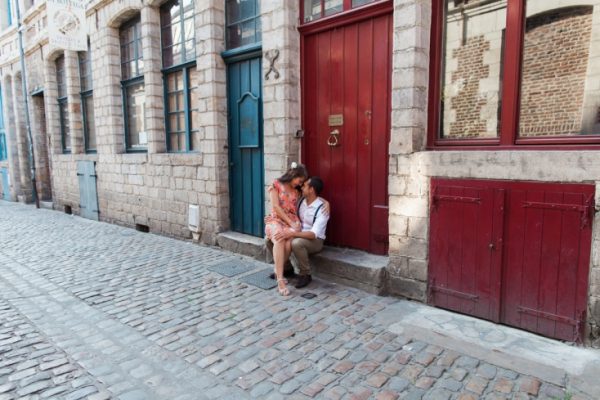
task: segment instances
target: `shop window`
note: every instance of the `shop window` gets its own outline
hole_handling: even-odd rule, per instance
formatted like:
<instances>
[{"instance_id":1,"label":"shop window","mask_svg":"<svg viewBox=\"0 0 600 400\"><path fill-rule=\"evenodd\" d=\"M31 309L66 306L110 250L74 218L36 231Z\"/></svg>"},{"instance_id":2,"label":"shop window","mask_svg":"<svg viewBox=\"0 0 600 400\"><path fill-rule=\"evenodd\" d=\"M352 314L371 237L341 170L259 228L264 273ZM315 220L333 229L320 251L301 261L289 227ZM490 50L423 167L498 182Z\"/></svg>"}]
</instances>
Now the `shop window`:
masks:
<instances>
[{"instance_id":1,"label":"shop window","mask_svg":"<svg viewBox=\"0 0 600 400\"><path fill-rule=\"evenodd\" d=\"M198 96L196 83L198 79L195 60L194 7L192 0L178 0L169 2L161 7L161 20L163 67L163 78L165 86L165 105L167 140L167 147L170 152L184 152L195 151L199 150L198 125Z\"/></svg>"},{"instance_id":2,"label":"shop window","mask_svg":"<svg viewBox=\"0 0 600 400\"><path fill-rule=\"evenodd\" d=\"M381 0L302 0L301 7L303 15L302 18L303 23L307 23L326 17L344 12L358 7L377 2L381 2Z\"/></svg>"},{"instance_id":3,"label":"shop window","mask_svg":"<svg viewBox=\"0 0 600 400\"><path fill-rule=\"evenodd\" d=\"M123 104L125 127L125 143L127 152L138 152L147 150L148 139L145 127L145 98L144 77L143 73L144 65L142 54L141 25L140 18L138 17L124 24L120 29L121 65Z\"/></svg>"},{"instance_id":4,"label":"shop window","mask_svg":"<svg viewBox=\"0 0 600 400\"><path fill-rule=\"evenodd\" d=\"M61 144L63 153L71 153L71 136L68 109L66 74L65 65L65 60L64 55L60 55L55 61L57 85L58 96L57 96L59 111L59 117L61 133Z\"/></svg>"},{"instance_id":5,"label":"shop window","mask_svg":"<svg viewBox=\"0 0 600 400\"><path fill-rule=\"evenodd\" d=\"M432 27L432 50L429 135L429 143L433 146L456 145L484 145L499 146L567 144L600 144L600 122L597 117L600 106L600 42L592 38L600 33L600 23L592 18L593 5L571 7L572 1L517 0L491 1L446 0L434 3L434 23ZM595 0L595 6L600 6L600 0Z\"/></svg>"},{"instance_id":6,"label":"shop window","mask_svg":"<svg viewBox=\"0 0 600 400\"><path fill-rule=\"evenodd\" d=\"M227 26L226 39L227 49L232 49L261 42L261 23L258 2L255 0L227 0L226 5L226 16Z\"/></svg>"},{"instance_id":7,"label":"shop window","mask_svg":"<svg viewBox=\"0 0 600 400\"><path fill-rule=\"evenodd\" d=\"M91 60L91 49L88 41L88 50L85 52L78 52L79 64L80 82L81 90L80 94L81 98L83 122L84 133L85 151L88 153L96 153L96 136L94 116L93 85L92 81Z\"/></svg>"}]
</instances>

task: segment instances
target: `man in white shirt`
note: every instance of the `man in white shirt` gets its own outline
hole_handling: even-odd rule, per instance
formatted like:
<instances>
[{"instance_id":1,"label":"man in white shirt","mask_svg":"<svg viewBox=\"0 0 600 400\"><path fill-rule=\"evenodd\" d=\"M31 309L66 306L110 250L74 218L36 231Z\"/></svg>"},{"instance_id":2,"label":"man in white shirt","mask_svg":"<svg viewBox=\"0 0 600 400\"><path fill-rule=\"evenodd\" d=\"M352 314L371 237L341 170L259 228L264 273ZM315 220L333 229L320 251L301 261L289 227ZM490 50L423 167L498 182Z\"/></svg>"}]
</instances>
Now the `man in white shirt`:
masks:
<instances>
[{"instance_id":1,"label":"man in white shirt","mask_svg":"<svg viewBox=\"0 0 600 400\"><path fill-rule=\"evenodd\" d=\"M299 276L294 287L299 288L307 286L312 280L309 260L309 256L322 250L325 237L326 226L329 218L328 207L325 206L325 201L319 195L323 188L323 181L318 177L311 177L305 181L302 187L302 191L303 197L299 200L298 215L302 223L302 230L299 232L286 230L280 233L276 238L288 238L293 237L292 244L292 253L290 258L293 265Z\"/></svg>"}]
</instances>

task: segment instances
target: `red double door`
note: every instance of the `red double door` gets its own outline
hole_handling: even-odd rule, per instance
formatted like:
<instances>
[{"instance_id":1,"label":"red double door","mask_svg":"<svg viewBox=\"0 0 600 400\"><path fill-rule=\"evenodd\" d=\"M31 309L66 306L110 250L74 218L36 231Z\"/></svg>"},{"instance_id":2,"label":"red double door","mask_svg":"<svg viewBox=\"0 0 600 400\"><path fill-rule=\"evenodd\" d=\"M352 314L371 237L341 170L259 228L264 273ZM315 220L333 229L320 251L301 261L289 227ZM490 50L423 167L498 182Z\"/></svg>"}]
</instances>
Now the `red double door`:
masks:
<instances>
[{"instance_id":1,"label":"red double door","mask_svg":"<svg viewBox=\"0 0 600 400\"><path fill-rule=\"evenodd\" d=\"M585 321L594 201L594 185L470 180L432 179L430 221L429 302L434 305L517 327L555 338L572 341L581 341Z\"/></svg>"},{"instance_id":2,"label":"red double door","mask_svg":"<svg viewBox=\"0 0 600 400\"><path fill-rule=\"evenodd\" d=\"M362 19L338 17L330 26L322 25L302 33L302 80L303 128L305 132L302 145L302 157L311 175L321 176L325 184L323 196L331 202L332 214L327 230L328 243L336 245L361 249L378 254L386 254L388 246L388 147L390 127L391 32L392 28L392 15L388 12L378 15L368 15Z\"/></svg>"}]
</instances>

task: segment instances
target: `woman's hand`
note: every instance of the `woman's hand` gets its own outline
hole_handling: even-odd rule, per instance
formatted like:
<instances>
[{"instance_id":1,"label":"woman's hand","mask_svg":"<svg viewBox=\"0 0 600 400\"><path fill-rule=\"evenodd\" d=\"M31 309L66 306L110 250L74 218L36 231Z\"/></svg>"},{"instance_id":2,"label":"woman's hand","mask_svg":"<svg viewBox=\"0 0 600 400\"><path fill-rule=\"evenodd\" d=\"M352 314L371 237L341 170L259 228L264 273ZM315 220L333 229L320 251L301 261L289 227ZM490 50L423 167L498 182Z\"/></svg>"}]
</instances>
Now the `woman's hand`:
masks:
<instances>
[{"instance_id":1,"label":"woman's hand","mask_svg":"<svg viewBox=\"0 0 600 400\"><path fill-rule=\"evenodd\" d=\"M324 215L330 216L331 215L330 213L331 209L330 208L330 204L328 200L322 199L323 203L323 211Z\"/></svg>"},{"instance_id":2,"label":"woman's hand","mask_svg":"<svg viewBox=\"0 0 600 400\"><path fill-rule=\"evenodd\" d=\"M290 226L292 230L296 232L300 232L302 228L302 225L300 221L294 221Z\"/></svg>"}]
</instances>

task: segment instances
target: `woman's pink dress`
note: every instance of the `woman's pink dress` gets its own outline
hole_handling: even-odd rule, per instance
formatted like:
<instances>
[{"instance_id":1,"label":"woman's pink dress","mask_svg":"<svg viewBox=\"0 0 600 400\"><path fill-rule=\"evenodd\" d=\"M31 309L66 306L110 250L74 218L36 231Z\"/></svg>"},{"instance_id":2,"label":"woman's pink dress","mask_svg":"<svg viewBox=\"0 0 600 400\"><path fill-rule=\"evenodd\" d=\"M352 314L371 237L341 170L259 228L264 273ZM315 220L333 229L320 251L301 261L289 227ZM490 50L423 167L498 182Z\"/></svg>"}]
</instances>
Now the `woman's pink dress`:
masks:
<instances>
[{"instance_id":1,"label":"woman's pink dress","mask_svg":"<svg viewBox=\"0 0 600 400\"><path fill-rule=\"evenodd\" d=\"M294 222L299 222L299 218L297 215L297 203L299 196L298 190L293 189L289 190L277 180L275 180L269 190L276 190L278 194L279 204L282 209L286 212L288 217ZM270 215L265 217L265 232L267 237L272 240L272 237L278 233L286 229L291 229L291 227L276 214L274 210L272 210Z\"/></svg>"}]
</instances>

